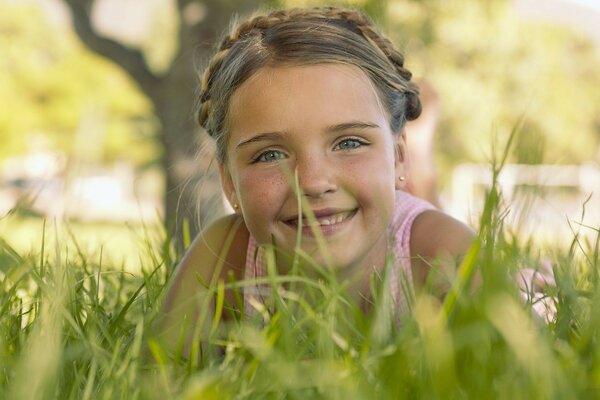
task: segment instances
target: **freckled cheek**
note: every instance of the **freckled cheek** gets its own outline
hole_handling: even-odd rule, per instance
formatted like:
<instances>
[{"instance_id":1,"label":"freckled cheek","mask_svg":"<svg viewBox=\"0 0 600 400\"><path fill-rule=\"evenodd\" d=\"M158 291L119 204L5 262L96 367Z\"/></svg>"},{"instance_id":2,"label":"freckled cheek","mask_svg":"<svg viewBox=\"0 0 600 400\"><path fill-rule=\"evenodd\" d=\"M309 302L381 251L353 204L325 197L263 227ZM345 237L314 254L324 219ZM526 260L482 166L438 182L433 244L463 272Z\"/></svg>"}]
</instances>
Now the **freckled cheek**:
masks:
<instances>
[{"instance_id":1,"label":"freckled cheek","mask_svg":"<svg viewBox=\"0 0 600 400\"><path fill-rule=\"evenodd\" d=\"M371 195L378 193L388 193L394 190L395 185L394 178L395 180L394 162L385 158L381 158L374 157L366 159L359 163L349 163L344 166L345 175L353 182L353 186L361 192L365 192Z\"/></svg>"},{"instance_id":2,"label":"freckled cheek","mask_svg":"<svg viewBox=\"0 0 600 400\"><path fill-rule=\"evenodd\" d=\"M348 187L366 213L365 217L368 217L372 223L379 224L387 224L391 218L392 211L395 197L395 183L394 162L385 157L374 157L359 163L354 163L350 164L345 167L345 175L348 179Z\"/></svg>"},{"instance_id":3,"label":"freckled cheek","mask_svg":"<svg viewBox=\"0 0 600 400\"><path fill-rule=\"evenodd\" d=\"M278 215L285 201L288 191L289 185L286 177L282 174L269 171L250 171L245 173L241 173L238 178L238 190L240 201L244 211L244 215L246 219L261 219L263 223L273 219ZM253 221L247 221L249 224Z\"/></svg>"}]
</instances>

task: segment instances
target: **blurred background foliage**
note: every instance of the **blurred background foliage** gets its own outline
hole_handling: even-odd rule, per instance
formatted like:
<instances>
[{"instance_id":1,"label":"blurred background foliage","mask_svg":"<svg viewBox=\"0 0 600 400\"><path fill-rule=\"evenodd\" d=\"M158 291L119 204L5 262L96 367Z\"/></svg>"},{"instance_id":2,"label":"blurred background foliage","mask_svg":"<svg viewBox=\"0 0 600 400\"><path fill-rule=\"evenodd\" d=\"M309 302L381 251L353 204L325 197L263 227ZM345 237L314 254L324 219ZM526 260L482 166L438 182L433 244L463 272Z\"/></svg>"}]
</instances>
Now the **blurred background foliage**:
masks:
<instances>
[{"instance_id":1,"label":"blurred background foliage","mask_svg":"<svg viewBox=\"0 0 600 400\"><path fill-rule=\"evenodd\" d=\"M100 161L112 161L116 159L128 159L139 165L158 159L161 149L156 137L157 126L150 103L137 89L119 67L92 53L82 45L69 27L53 24L38 5L3 1L0 5L0 105L0 159L31 150L31 145L41 140L48 142L52 148L73 155L76 134L86 116L96 115L104 121L100 131Z\"/></svg>"},{"instance_id":2,"label":"blurred background foliage","mask_svg":"<svg viewBox=\"0 0 600 400\"><path fill-rule=\"evenodd\" d=\"M597 49L589 39L563 26L524 20L517 15L510 1L426 0L358 1L327 3L362 7L368 11L406 55L408 65L418 77L428 79L440 93L442 104L442 125L439 132L438 157L445 171L458 162L486 160L491 134L509 131L522 115L525 120L522 144L514 162L582 163L597 158L600 129L600 61ZM0 157L26 151L33 135L43 134L60 150L71 151L81 114L92 108L105 116L104 160L121 157L134 160L138 164L156 161L161 150L156 137L157 126L151 105L119 67L95 55L80 44L70 28L53 23L35 2L4 1L0 2L0 57L2 61L0 109ZM151 28L141 41L122 39L126 44L140 48L153 70L160 72L171 62L176 50L177 13L173 10L175 4L168 1L152 1ZM264 3L268 6L304 6L323 5L323 1L279 0ZM536 150L543 149L543 159L538 158Z\"/></svg>"},{"instance_id":3,"label":"blurred background foliage","mask_svg":"<svg viewBox=\"0 0 600 400\"><path fill-rule=\"evenodd\" d=\"M124 158L138 167L154 165L166 176L166 194L173 194L174 202L166 199L167 215L182 198L178 191L194 173L204 172L209 161L192 157L204 139L190 141L183 131L202 138L193 121L194 72L207 62L215 38L228 26L215 20L226 21L235 13L246 14L249 6L276 7L324 5L323 1L299 0L244 1L182 0L153 0L122 2L110 0L0 0L0 162L7 156L26 153L40 136L54 148L78 158L77 134L97 120L93 151L100 163ZM600 113L600 58L597 44L583 34L565 26L525 19L516 12L513 2L506 0L357 0L353 1L331 1L326 4L353 6L366 10L405 54L408 66L418 79L427 79L440 94L442 114L436 146L442 189L448 189L453 166L461 162L485 162L489 160L491 143L501 143L522 117L523 125L517 148L510 161L517 163L579 164L599 161ZM160 89L153 92L142 88L140 76L91 52L78 40L68 17L66 3L84 6L95 19L93 25L99 34L143 55L146 68ZM52 17L54 8L62 10L63 18ZM127 36L128 28L137 28L137 34ZM172 79L177 74L190 74L184 79ZM181 27L201 27L188 30L186 38ZM215 190L215 185L204 185L203 190ZM181 143L175 149L173 136ZM186 157L194 162L178 162ZM177 63L190 65L179 69Z\"/></svg>"},{"instance_id":4,"label":"blurred background foliage","mask_svg":"<svg viewBox=\"0 0 600 400\"><path fill-rule=\"evenodd\" d=\"M417 75L428 79L440 93L442 105L442 119L439 131L438 154L441 165L440 171L447 171L458 162L471 161L479 162L486 161L493 135L506 135L523 117L523 128L511 162L529 164L536 163L565 164L598 161L598 147L600 134L600 61L598 50L592 41L564 26L522 20L516 13L510 2L499 0L477 2L462 0L448 2L432 0L419 2L392 2L390 6L386 25L395 42L404 47L410 64Z\"/></svg>"}]
</instances>

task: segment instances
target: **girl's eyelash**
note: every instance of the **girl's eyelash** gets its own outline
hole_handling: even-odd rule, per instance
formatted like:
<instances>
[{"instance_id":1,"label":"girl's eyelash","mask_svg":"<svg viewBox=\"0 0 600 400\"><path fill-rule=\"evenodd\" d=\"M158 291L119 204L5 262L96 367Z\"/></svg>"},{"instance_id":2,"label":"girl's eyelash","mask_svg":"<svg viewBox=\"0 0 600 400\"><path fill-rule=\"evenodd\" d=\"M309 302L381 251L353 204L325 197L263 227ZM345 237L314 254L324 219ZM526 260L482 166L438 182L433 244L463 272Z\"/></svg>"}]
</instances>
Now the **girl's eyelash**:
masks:
<instances>
[{"instance_id":1,"label":"girl's eyelash","mask_svg":"<svg viewBox=\"0 0 600 400\"><path fill-rule=\"evenodd\" d=\"M339 148L341 144L345 142L353 142L358 144L358 146L350 147L343 149L344 150L348 150L356 148L363 146L369 146L367 145L371 144L363 139L355 137L346 137L339 140L338 140L336 146L335 144L335 148Z\"/></svg>"},{"instance_id":2,"label":"girl's eyelash","mask_svg":"<svg viewBox=\"0 0 600 400\"><path fill-rule=\"evenodd\" d=\"M251 159L251 164L260 163L266 163L278 161L286 157L282 151L274 149L269 149L263 151L259 153ZM364 146L370 145L370 143L362 138L354 137L344 137L337 141L336 145L334 147L335 149L346 150L350 150ZM340 148L340 145L345 142L351 142L356 145L344 148ZM270 155L270 158L266 157L266 156Z\"/></svg>"},{"instance_id":3,"label":"girl's eyelash","mask_svg":"<svg viewBox=\"0 0 600 400\"><path fill-rule=\"evenodd\" d=\"M259 163L266 163L278 161L285 157L285 155L281 151L273 149L269 149L261 152L252 158L251 161L252 164ZM274 158L268 159L264 157L270 154L272 155L277 154L277 158Z\"/></svg>"}]
</instances>

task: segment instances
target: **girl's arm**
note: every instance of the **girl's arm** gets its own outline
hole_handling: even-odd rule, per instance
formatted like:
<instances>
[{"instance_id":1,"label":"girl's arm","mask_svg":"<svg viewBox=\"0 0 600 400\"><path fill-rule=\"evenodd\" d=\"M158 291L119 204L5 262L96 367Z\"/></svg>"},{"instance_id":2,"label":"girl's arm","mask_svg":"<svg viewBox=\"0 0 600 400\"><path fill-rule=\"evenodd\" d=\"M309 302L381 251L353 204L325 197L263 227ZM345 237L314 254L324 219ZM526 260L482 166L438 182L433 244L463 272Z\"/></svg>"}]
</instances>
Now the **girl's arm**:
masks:
<instances>
[{"instance_id":1,"label":"girl's arm","mask_svg":"<svg viewBox=\"0 0 600 400\"><path fill-rule=\"evenodd\" d=\"M442 296L446 295L455 277L459 263L470 247L475 237L474 232L465 225L449 216L438 211L426 211L415 219L411 234L411 254L417 255L412 262L413 276L417 287L430 286L437 295ZM518 271L514 278L521 291L524 300L531 303L534 313L548 323L556 319L556 299L547 293L553 293L549 288L556 286L553 269L549 261L545 260L535 268L525 268ZM476 270L473 283L474 288L481 287L481 275Z\"/></svg>"},{"instance_id":2,"label":"girl's arm","mask_svg":"<svg viewBox=\"0 0 600 400\"><path fill-rule=\"evenodd\" d=\"M209 294L210 289L215 287L218 280L228 281L232 274L234 279L242 279L248 240L248 231L240 216L233 214L219 219L201 233L193 242L178 266L171 280L164 304L154 330L155 337L170 356L174 355L188 357L192 350L192 344L199 339L207 339L214 312L213 293ZM235 306L236 302L233 291L225 291L226 303ZM223 318L230 318L237 310L231 310L223 314Z\"/></svg>"}]
</instances>

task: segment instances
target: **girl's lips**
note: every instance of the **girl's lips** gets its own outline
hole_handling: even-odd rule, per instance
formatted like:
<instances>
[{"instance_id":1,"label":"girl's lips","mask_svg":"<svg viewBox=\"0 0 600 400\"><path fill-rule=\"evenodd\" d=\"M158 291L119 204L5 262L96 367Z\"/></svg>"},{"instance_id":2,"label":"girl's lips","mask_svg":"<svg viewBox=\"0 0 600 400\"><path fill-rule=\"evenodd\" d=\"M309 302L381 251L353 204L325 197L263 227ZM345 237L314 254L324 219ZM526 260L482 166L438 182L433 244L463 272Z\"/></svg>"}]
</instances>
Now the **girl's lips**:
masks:
<instances>
[{"instance_id":1,"label":"girl's lips","mask_svg":"<svg viewBox=\"0 0 600 400\"><path fill-rule=\"evenodd\" d=\"M357 213L358 209L354 209L343 211L331 212L324 210L316 211L314 212L316 223L317 221L318 226L325 235L331 234L338 230L341 226L343 224L350 219ZM294 217L282 221L296 232L298 228L298 217ZM312 230L306 217L302 217L302 228L303 234L312 235Z\"/></svg>"}]
</instances>

